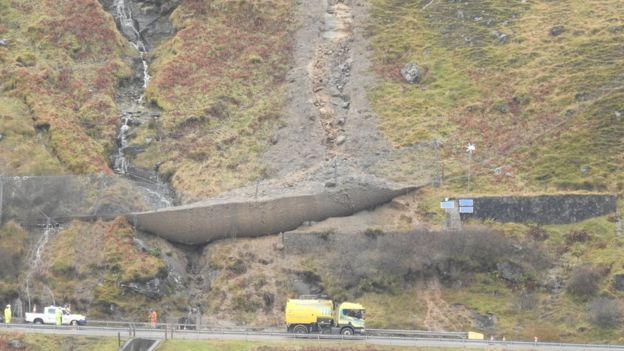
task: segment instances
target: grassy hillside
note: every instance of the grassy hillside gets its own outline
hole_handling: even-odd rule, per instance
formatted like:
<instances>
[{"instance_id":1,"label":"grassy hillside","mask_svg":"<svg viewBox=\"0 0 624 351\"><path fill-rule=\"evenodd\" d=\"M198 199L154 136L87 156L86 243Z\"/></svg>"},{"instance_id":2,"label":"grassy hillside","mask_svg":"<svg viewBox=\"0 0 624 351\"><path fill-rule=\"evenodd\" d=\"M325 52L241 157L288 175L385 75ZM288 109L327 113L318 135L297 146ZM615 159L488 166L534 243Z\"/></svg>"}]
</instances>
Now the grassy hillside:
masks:
<instances>
[{"instance_id":1,"label":"grassy hillside","mask_svg":"<svg viewBox=\"0 0 624 351\"><path fill-rule=\"evenodd\" d=\"M142 166L152 168L157 163L161 163L160 172L171 177L172 184L185 200L210 195L245 184L261 176L265 170L257 158L270 143L270 133L277 125L282 114L283 96L283 83L288 63L292 2L285 0L266 1L185 1L170 16L177 31L175 37L160 46L153 54L153 79L146 92L149 101L163 109L161 117L164 140L140 155L137 161Z\"/></svg>"},{"instance_id":2,"label":"grassy hillside","mask_svg":"<svg viewBox=\"0 0 624 351\"><path fill-rule=\"evenodd\" d=\"M515 2L491 0L465 2L372 0L372 23L368 30L375 55L375 68L381 79L379 86L370 93L383 132L398 147L437 139L442 142L446 175L455 187L466 187L468 168L465 147L469 142L476 144L477 151L472 164L473 187L477 190L495 190L517 191L526 189L563 190L599 190L622 191L624 176L624 122L623 111L624 83L621 68L624 58L621 54L624 24L619 15L624 8L621 1L541 1ZM413 85L406 84L399 71L408 62L416 62L424 71L421 83Z\"/></svg>"},{"instance_id":3,"label":"grassy hillside","mask_svg":"<svg viewBox=\"0 0 624 351\"><path fill-rule=\"evenodd\" d=\"M0 144L2 163L0 170L6 174L42 174L108 172L108 154L112 151L117 121L113 98L118 79L130 75L129 67L120 60L121 55L130 53L124 40L117 32L111 17L101 7L97 0L63 1L34 1L0 2L0 37L5 38L8 45L0 47L0 98L2 102L0 113L0 132L6 137Z\"/></svg>"}]
</instances>

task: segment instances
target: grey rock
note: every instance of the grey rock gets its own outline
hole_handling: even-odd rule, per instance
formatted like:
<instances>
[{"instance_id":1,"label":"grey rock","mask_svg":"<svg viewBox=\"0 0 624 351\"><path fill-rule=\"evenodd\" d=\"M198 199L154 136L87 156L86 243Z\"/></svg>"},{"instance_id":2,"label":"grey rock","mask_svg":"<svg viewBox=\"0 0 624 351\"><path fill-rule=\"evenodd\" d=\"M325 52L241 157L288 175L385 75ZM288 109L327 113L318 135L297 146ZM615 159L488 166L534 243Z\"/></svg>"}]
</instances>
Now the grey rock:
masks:
<instances>
[{"instance_id":1,"label":"grey rock","mask_svg":"<svg viewBox=\"0 0 624 351\"><path fill-rule=\"evenodd\" d=\"M507 34L497 31L492 31L491 34L498 44L503 45L507 43L508 42L508 38Z\"/></svg>"},{"instance_id":2,"label":"grey rock","mask_svg":"<svg viewBox=\"0 0 624 351\"><path fill-rule=\"evenodd\" d=\"M619 121L621 119L622 115L622 113L618 111L616 111L615 110L614 115ZM1 134L0 136L0 141L1 139Z\"/></svg>"},{"instance_id":3,"label":"grey rock","mask_svg":"<svg viewBox=\"0 0 624 351\"><path fill-rule=\"evenodd\" d=\"M419 83L422 77L423 72L421 68L415 63L408 63L402 68L400 72L401 74L408 83L412 84Z\"/></svg>"},{"instance_id":4,"label":"grey rock","mask_svg":"<svg viewBox=\"0 0 624 351\"><path fill-rule=\"evenodd\" d=\"M272 136L271 139L271 143L274 145L278 143L279 139L278 135L276 134Z\"/></svg>"},{"instance_id":5,"label":"grey rock","mask_svg":"<svg viewBox=\"0 0 624 351\"><path fill-rule=\"evenodd\" d=\"M522 277L524 270L521 266L512 262L507 261L505 262L497 263L497 269L501 277L506 280L512 283L517 283Z\"/></svg>"},{"instance_id":6,"label":"grey rock","mask_svg":"<svg viewBox=\"0 0 624 351\"><path fill-rule=\"evenodd\" d=\"M0 135L0 140L1 142L4 136L1 134Z\"/></svg>"},{"instance_id":7,"label":"grey rock","mask_svg":"<svg viewBox=\"0 0 624 351\"><path fill-rule=\"evenodd\" d=\"M7 43L5 39L0 39L0 46L7 46Z\"/></svg>"},{"instance_id":8,"label":"grey rock","mask_svg":"<svg viewBox=\"0 0 624 351\"><path fill-rule=\"evenodd\" d=\"M580 101L585 101L589 99L590 98L590 94L586 92L580 92L575 95L575 100Z\"/></svg>"},{"instance_id":9,"label":"grey rock","mask_svg":"<svg viewBox=\"0 0 624 351\"><path fill-rule=\"evenodd\" d=\"M19 350L27 348L26 347L25 345L21 340L15 339L9 341L8 345L11 349L15 349Z\"/></svg>"},{"instance_id":10,"label":"grey rock","mask_svg":"<svg viewBox=\"0 0 624 351\"><path fill-rule=\"evenodd\" d=\"M344 143L346 141L346 137L345 135L341 135L336 138L336 145L340 145Z\"/></svg>"},{"instance_id":11,"label":"grey rock","mask_svg":"<svg viewBox=\"0 0 624 351\"><path fill-rule=\"evenodd\" d=\"M549 34L550 36L555 37L560 35L564 33L565 31L565 27L560 25L559 26L555 26L550 29Z\"/></svg>"},{"instance_id":12,"label":"grey rock","mask_svg":"<svg viewBox=\"0 0 624 351\"><path fill-rule=\"evenodd\" d=\"M624 274L615 274L613 278L613 286L616 290L620 291L624 291Z\"/></svg>"},{"instance_id":13,"label":"grey rock","mask_svg":"<svg viewBox=\"0 0 624 351\"><path fill-rule=\"evenodd\" d=\"M591 170L591 167L587 165L584 165L580 167L580 172L584 175L588 175L590 170Z\"/></svg>"},{"instance_id":14,"label":"grey rock","mask_svg":"<svg viewBox=\"0 0 624 351\"><path fill-rule=\"evenodd\" d=\"M497 321L497 319L495 315L491 313L487 313L483 315L480 314L476 312L472 312L472 316L478 328L486 330L490 329L494 327Z\"/></svg>"},{"instance_id":15,"label":"grey rock","mask_svg":"<svg viewBox=\"0 0 624 351\"><path fill-rule=\"evenodd\" d=\"M121 287L125 290L129 290L136 293L140 294L152 299L157 299L162 298L165 294L165 281L158 278L155 278L151 280L146 282L132 282L125 284L121 284Z\"/></svg>"}]
</instances>

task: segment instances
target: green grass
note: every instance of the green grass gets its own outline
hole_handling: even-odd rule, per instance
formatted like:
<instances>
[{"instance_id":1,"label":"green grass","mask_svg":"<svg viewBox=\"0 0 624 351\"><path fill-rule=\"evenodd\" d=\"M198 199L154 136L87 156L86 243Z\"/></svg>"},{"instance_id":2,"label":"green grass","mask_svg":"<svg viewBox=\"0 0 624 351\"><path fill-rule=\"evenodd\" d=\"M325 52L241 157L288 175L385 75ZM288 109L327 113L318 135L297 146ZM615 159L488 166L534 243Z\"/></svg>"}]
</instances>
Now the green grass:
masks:
<instances>
[{"instance_id":1,"label":"green grass","mask_svg":"<svg viewBox=\"0 0 624 351\"><path fill-rule=\"evenodd\" d=\"M441 140L448 190L467 189L467 164L464 147L471 141L478 148L472 164L472 191L578 190L621 191L623 187L624 119L615 115L623 110L624 86L619 79L624 58L618 54L619 40L613 19L622 8L618 0L609 0L593 3L580 1L524 3L495 0L450 3L434 2L424 10L422 3L393 0L374 0L371 5L372 22L368 31L374 52L375 68L382 82L369 93L382 131L398 147L436 140ZM410 85L404 82L398 71L412 60L424 68L425 74L420 85ZM559 36L549 35L550 28L562 24L566 30ZM501 32L508 37L504 44L498 41ZM498 166L504 170L500 176L493 172Z\"/></svg>"},{"instance_id":2,"label":"green grass","mask_svg":"<svg viewBox=\"0 0 624 351\"><path fill-rule=\"evenodd\" d=\"M111 351L118 350L118 342L117 338L92 337L70 336L62 336L38 334L23 334L2 332L0 335L0 349L10 349L6 343L11 340L20 340L26 345L26 349L30 351Z\"/></svg>"},{"instance_id":3,"label":"green grass","mask_svg":"<svg viewBox=\"0 0 624 351\"><path fill-rule=\"evenodd\" d=\"M130 69L121 59L122 55L130 53L129 46L118 33L110 16L104 11L96 0L62 1L48 1L3 2L0 6L0 35L8 40L8 46L0 48L0 62L3 68L0 72L0 100L9 107L9 112L1 111L0 126L9 137L1 143L4 173L23 175L42 174L110 172L108 165L108 155L113 149L113 143L118 121L113 101L114 91L118 78L130 76Z\"/></svg>"}]
</instances>

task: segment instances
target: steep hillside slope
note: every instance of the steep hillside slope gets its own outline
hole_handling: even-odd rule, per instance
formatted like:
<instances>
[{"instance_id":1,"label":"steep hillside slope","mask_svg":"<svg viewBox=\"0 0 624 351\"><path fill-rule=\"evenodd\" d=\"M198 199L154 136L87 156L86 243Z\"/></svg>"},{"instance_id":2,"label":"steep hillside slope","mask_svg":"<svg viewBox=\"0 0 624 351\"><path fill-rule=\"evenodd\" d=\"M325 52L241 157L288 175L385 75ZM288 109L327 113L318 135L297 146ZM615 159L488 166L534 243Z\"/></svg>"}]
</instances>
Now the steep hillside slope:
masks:
<instances>
[{"instance_id":1,"label":"steep hillside slope","mask_svg":"<svg viewBox=\"0 0 624 351\"><path fill-rule=\"evenodd\" d=\"M371 10L373 21L368 31L375 54L375 69L384 79L370 94L385 135L398 147L435 139L441 142L447 170L455 186L466 187L466 148L467 143L476 144L472 173L475 190L505 189L518 191L526 188L557 190L622 190L624 139L622 55L623 23L620 13L623 9L621 1L572 1L558 2L536 1L415 1L373 0ZM410 61L420 66L422 76L418 84L406 84L399 71Z\"/></svg>"},{"instance_id":2,"label":"steep hillside slope","mask_svg":"<svg viewBox=\"0 0 624 351\"><path fill-rule=\"evenodd\" d=\"M0 46L2 111L0 121L0 131L3 135L0 170L3 174L42 175L65 173L110 172L108 165L108 154L114 150L114 139L117 121L113 99L118 80L130 75L129 67L120 58L131 53L127 45L117 31L108 14L104 11L96 0L77 1L1 2L0 7L0 36L5 39L6 45Z\"/></svg>"}]
</instances>

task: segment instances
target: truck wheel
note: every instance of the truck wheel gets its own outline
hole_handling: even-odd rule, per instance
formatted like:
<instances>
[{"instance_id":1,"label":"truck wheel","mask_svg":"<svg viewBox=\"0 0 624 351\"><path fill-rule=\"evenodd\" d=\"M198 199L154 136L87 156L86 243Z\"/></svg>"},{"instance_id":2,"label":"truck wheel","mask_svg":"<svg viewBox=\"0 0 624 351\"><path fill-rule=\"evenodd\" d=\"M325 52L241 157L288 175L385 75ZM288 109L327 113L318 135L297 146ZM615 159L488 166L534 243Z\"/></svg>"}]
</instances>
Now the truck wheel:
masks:
<instances>
[{"instance_id":1,"label":"truck wheel","mask_svg":"<svg viewBox=\"0 0 624 351\"><path fill-rule=\"evenodd\" d=\"M41 319L35 319L33 323L36 324L43 324L43 320Z\"/></svg>"},{"instance_id":2,"label":"truck wheel","mask_svg":"<svg viewBox=\"0 0 624 351\"><path fill-rule=\"evenodd\" d=\"M294 327L293 332L296 334L307 334L308 332L308 330L306 326L302 325L298 325Z\"/></svg>"},{"instance_id":3,"label":"truck wheel","mask_svg":"<svg viewBox=\"0 0 624 351\"><path fill-rule=\"evenodd\" d=\"M71 326L76 326L78 324L76 320L72 320L70 323Z\"/></svg>"},{"instance_id":4,"label":"truck wheel","mask_svg":"<svg viewBox=\"0 0 624 351\"><path fill-rule=\"evenodd\" d=\"M354 330L351 328L348 327L341 329L341 335L344 335L349 336L354 335Z\"/></svg>"}]
</instances>

